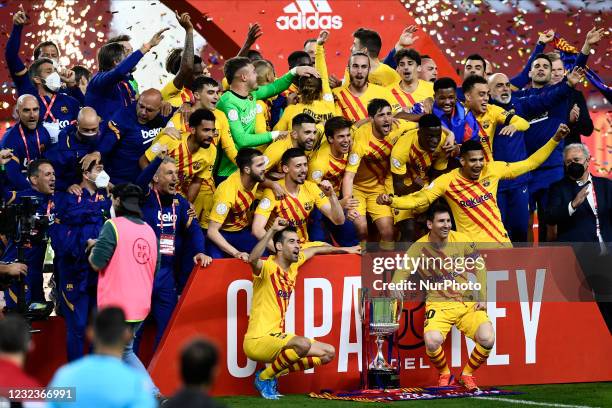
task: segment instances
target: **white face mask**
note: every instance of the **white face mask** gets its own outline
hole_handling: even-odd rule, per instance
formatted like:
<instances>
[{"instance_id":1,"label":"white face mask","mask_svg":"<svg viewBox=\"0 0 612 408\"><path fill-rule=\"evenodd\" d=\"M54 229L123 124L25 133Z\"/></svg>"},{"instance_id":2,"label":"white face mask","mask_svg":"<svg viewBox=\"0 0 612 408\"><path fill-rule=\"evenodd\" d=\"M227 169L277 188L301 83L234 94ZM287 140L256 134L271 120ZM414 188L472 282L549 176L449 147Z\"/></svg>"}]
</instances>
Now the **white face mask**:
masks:
<instances>
[{"instance_id":1,"label":"white face mask","mask_svg":"<svg viewBox=\"0 0 612 408\"><path fill-rule=\"evenodd\" d=\"M103 169L97 176L94 181L97 188L105 188L109 185L110 177Z\"/></svg>"},{"instance_id":2,"label":"white face mask","mask_svg":"<svg viewBox=\"0 0 612 408\"><path fill-rule=\"evenodd\" d=\"M58 73L54 72L48 76L44 79L45 86L52 92L56 92L60 89L61 85L61 79Z\"/></svg>"},{"instance_id":3,"label":"white face mask","mask_svg":"<svg viewBox=\"0 0 612 408\"><path fill-rule=\"evenodd\" d=\"M111 205L109 213L110 213L110 218L116 218L116 216L115 209L113 205Z\"/></svg>"}]
</instances>

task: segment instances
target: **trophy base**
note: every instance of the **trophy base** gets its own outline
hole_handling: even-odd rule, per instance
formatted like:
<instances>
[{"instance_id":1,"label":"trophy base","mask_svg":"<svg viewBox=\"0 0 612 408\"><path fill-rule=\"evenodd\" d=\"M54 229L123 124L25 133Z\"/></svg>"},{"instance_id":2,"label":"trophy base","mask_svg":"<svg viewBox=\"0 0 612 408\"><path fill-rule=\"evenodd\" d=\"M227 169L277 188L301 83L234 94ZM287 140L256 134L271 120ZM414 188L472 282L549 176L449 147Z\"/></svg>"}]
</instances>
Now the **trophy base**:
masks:
<instances>
[{"instance_id":1,"label":"trophy base","mask_svg":"<svg viewBox=\"0 0 612 408\"><path fill-rule=\"evenodd\" d=\"M368 388L371 389L391 389L400 387L400 378L399 373L395 370L383 370L369 369L367 374Z\"/></svg>"}]
</instances>

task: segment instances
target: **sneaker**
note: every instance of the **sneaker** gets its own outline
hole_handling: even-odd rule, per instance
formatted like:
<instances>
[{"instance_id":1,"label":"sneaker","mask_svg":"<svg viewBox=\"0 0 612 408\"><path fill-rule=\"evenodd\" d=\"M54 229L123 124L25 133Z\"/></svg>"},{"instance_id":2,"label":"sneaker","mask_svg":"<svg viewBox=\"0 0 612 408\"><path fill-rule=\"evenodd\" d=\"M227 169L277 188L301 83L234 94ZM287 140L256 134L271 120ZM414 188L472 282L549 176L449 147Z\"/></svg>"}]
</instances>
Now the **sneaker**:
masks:
<instances>
[{"instance_id":1,"label":"sneaker","mask_svg":"<svg viewBox=\"0 0 612 408\"><path fill-rule=\"evenodd\" d=\"M439 376L438 383L438 387L443 387L452 386L456 385L456 382L454 376L449 373L447 374L440 374Z\"/></svg>"},{"instance_id":2,"label":"sneaker","mask_svg":"<svg viewBox=\"0 0 612 408\"><path fill-rule=\"evenodd\" d=\"M263 398L273 400L280 399L273 390L273 380L260 380L260 374L263 370L259 369L255 374L255 378L254 383L255 387Z\"/></svg>"},{"instance_id":3,"label":"sneaker","mask_svg":"<svg viewBox=\"0 0 612 408\"><path fill-rule=\"evenodd\" d=\"M278 377L273 377L275 378L271 379L272 383L272 387L271 387L274 394L278 397L283 397L284 395L279 393L277 389L278 387Z\"/></svg>"},{"instance_id":4,"label":"sneaker","mask_svg":"<svg viewBox=\"0 0 612 408\"><path fill-rule=\"evenodd\" d=\"M478 386L476 385L474 377L470 375L464 375L462 374L459 379L459 383L465 388L469 391L478 391L480 390Z\"/></svg>"}]
</instances>

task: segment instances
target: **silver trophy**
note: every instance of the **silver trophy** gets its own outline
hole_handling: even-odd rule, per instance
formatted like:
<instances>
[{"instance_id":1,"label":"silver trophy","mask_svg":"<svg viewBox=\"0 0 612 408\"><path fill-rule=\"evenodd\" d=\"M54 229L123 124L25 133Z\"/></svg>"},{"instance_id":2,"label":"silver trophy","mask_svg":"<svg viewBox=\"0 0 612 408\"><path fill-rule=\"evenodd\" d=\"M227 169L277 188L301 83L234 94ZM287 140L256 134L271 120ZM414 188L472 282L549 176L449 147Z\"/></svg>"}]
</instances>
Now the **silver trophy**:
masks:
<instances>
[{"instance_id":1,"label":"silver trophy","mask_svg":"<svg viewBox=\"0 0 612 408\"><path fill-rule=\"evenodd\" d=\"M400 299L389 297L368 297L366 290L362 297L362 323L364 327L364 343L365 351L364 355L367 363L367 375L362 380L365 384L365 388L399 388L399 364L394 367L387 360L383 351L385 340L389 343L387 356L392 356L394 351L399 360L399 351L396 333L399 329L399 322L401 315L403 304ZM373 337L376 348L374 358L370 360L372 349L370 341Z\"/></svg>"}]
</instances>

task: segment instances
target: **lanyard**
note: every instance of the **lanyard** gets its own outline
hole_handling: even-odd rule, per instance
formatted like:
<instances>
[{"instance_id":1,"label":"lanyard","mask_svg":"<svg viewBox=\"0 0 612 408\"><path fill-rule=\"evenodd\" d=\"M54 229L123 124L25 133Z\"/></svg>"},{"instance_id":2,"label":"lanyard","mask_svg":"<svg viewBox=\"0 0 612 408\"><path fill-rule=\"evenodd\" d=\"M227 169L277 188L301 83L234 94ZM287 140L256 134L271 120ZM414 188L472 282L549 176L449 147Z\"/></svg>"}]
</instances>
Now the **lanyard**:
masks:
<instances>
[{"instance_id":1,"label":"lanyard","mask_svg":"<svg viewBox=\"0 0 612 408\"><path fill-rule=\"evenodd\" d=\"M591 182L591 189L593 197L593 203L595 219L596 227L596 233L598 240L601 238L600 223L598 215L598 207L596 194L595 189L593 182Z\"/></svg>"},{"instance_id":2,"label":"lanyard","mask_svg":"<svg viewBox=\"0 0 612 408\"><path fill-rule=\"evenodd\" d=\"M162 235L164 233L163 228L164 228L163 224L163 209L158 191L154 189L153 190L156 196L160 209L160 231ZM173 198L172 203L172 222L173 234L176 230L176 216L174 200Z\"/></svg>"},{"instance_id":3,"label":"lanyard","mask_svg":"<svg viewBox=\"0 0 612 408\"><path fill-rule=\"evenodd\" d=\"M124 100L124 104L125 106L129 106L131 103L132 98L132 94L129 85L125 82L127 81L121 81L120 84L122 84L125 88L127 92L128 96L128 100Z\"/></svg>"},{"instance_id":4,"label":"lanyard","mask_svg":"<svg viewBox=\"0 0 612 408\"><path fill-rule=\"evenodd\" d=\"M31 161L31 158L27 141L21 124L20 123L19 128L19 129L23 143L24 143L26 155L28 163ZM38 129L36 129L36 135L38 151L38 157L41 156L41 147Z\"/></svg>"},{"instance_id":5,"label":"lanyard","mask_svg":"<svg viewBox=\"0 0 612 408\"><path fill-rule=\"evenodd\" d=\"M48 202L46 214L47 218L49 218L50 217L51 209L53 205L53 204L52 200L49 200Z\"/></svg>"},{"instance_id":6,"label":"lanyard","mask_svg":"<svg viewBox=\"0 0 612 408\"><path fill-rule=\"evenodd\" d=\"M52 120L52 122L56 122L57 120L52 113L51 110L57 96L55 93L51 99L50 103L47 103L47 102L44 96L39 94L40 98L42 101L44 105L46 110L43 120L45 120L50 116Z\"/></svg>"}]
</instances>

